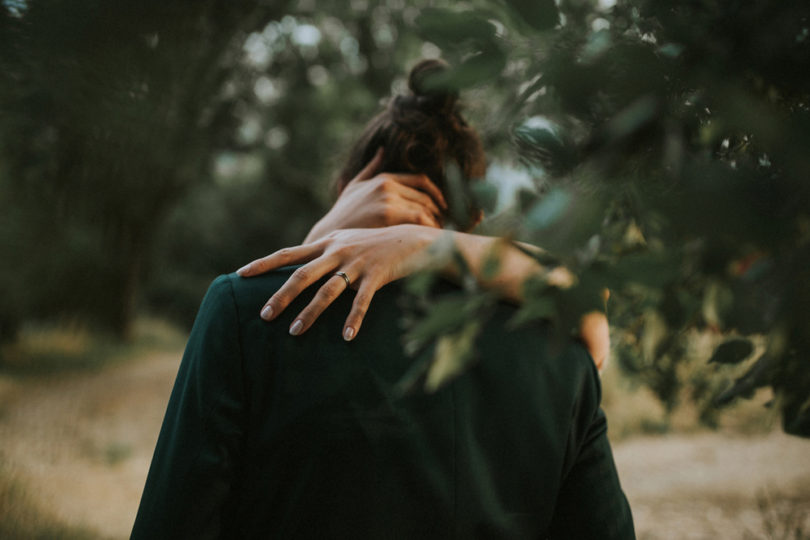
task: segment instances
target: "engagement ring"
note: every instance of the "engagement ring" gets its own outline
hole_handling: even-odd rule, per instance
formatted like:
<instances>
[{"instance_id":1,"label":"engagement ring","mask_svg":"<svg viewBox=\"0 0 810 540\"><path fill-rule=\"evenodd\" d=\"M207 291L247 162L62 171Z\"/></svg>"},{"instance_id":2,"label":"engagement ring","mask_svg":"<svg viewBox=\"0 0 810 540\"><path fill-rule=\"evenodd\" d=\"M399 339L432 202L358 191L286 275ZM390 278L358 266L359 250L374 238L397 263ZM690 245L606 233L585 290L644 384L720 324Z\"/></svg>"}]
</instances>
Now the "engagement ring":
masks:
<instances>
[{"instance_id":1,"label":"engagement ring","mask_svg":"<svg viewBox=\"0 0 810 540\"><path fill-rule=\"evenodd\" d=\"M334 275L338 276L344 279L345 283L346 281L347 289L350 285L350 280L346 273L342 272L343 271L339 271L334 273Z\"/></svg>"}]
</instances>

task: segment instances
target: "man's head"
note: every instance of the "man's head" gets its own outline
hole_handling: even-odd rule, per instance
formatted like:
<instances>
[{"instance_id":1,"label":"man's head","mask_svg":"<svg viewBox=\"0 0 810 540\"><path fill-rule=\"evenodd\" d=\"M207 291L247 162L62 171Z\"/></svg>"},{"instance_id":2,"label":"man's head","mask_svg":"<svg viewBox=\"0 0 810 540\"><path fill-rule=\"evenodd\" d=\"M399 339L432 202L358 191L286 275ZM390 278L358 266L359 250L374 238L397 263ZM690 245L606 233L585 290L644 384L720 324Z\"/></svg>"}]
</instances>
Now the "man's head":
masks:
<instances>
[{"instance_id":1,"label":"man's head","mask_svg":"<svg viewBox=\"0 0 810 540\"><path fill-rule=\"evenodd\" d=\"M437 80L448 68L442 60L423 60L411 70L408 82L410 93L393 97L384 110L370 121L351 150L347 161L337 180L338 192L374 157L377 148L384 148L383 162L379 171L426 174L446 195L450 192L447 170L449 166L456 166L465 181L482 178L486 170L486 161L482 145L476 131L467 124L460 112L457 92L438 87ZM453 213L458 227L465 229L478 218L480 211L468 204L468 208Z\"/></svg>"}]
</instances>

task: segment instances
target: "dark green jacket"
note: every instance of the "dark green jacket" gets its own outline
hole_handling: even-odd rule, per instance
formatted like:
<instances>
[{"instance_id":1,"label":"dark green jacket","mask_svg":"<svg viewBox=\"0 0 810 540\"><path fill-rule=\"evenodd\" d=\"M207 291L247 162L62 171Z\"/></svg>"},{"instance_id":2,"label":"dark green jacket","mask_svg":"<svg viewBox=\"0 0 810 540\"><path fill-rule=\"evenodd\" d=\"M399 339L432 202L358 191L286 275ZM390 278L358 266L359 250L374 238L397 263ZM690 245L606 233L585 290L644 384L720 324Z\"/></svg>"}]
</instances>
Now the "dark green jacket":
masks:
<instances>
[{"instance_id":1,"label":"dark green jacket","mask_svg":"<svg viewBox=\"0 0 810 540\"><path fill-rule=\"evenodd\" d=\"M394 387L414 361L403 353L400 338L399 282L378 291L356 340L347 344L340 335L354 293L347 292L302 336L290 337L287 328L312 295L306 293L270 324L258 318L261 306L291 273L288 269L253 278L221 276L212 284L198 313L168 406L132 534L137 539L218 538L545 538L633 538L632 517L618 480L607 438L597 373L585 349L576 343L555 358L549 351L548 333L539 324L508 333L502 326L515 309L499 304L493 323L486 326L477 348L480 360L464 375L434 394L417 393L397 399Z\"/></svg>"}]
</instances>

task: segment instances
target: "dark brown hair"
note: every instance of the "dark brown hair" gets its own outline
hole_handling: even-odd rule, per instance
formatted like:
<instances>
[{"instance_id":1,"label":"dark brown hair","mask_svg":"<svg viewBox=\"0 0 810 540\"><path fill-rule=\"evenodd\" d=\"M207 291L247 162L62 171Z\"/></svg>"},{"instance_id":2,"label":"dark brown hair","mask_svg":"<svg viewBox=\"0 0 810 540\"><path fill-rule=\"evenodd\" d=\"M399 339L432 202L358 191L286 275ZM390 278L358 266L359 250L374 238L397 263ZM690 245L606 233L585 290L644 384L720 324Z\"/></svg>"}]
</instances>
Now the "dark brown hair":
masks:
<instances>
[{"instance_id":1,"label":"dark brown hair","mask_svg":"<svg viewBox=\"0 0 810 540\"><path fill-rule=\"evenodd\" d=\"M441 76L447 73L448 65L440 60L432 59L419 62L410 72L408 82L410 93L393 97L384 110L370 121L350 151L348 159L337 180L338 194L374 156L378 148L383 147L383 162L379 172L421 173L426 175L442 190L451 206L451 217L464 230L480 211L472 206L466 181L483 178L486 170L486 160L479 136L461 115L458 100L458 92L440 87ZM458 199L449 190L446 168L452 164L457 166L465 183L461 188L465 191L464 210L450 199Z\"/></svg>"}]
</instances>

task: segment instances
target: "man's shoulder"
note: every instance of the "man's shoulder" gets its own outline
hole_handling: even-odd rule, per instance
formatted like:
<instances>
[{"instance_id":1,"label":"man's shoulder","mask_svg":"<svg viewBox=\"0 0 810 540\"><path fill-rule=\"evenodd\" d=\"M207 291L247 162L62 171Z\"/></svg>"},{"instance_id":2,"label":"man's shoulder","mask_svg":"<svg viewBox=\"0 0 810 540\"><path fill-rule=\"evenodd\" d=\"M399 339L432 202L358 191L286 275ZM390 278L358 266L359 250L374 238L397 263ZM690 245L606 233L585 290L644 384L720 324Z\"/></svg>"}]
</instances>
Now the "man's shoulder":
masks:
<instances>
[{"instance_id":1,"label":"man's shoulder","mask_svg":"<svg viewBox=\"0 0 810 540\"><path fill-rule=\"evenodd\" d=\"M476 340L477 356L486 364L511 364L520 358L543 365L544 375L567 387L576 386L579 394L586 394L594 409L599 405L601 391L598 374L585 347L576 340L556 339L551 324L535 321L516 326L510 322L519 309L515 306L498 302L486 317ZM286 330L293 319L309 302L319 287L330 275L325 276L302 292L287 308L276 323L268 325L259 319L259 313L268 300L289 278L297 266L278 268L255 277L243 278L234 273L219 276L212 282L201 310L221 311L234 309L240 325L259 325ZM403 307L407 288L403 279L388 284L376 292L363 326L363 332L369 340L374 333L384 335L386 342L401 344L401 339L391 339L391 333L402 332L401 322L408 313ZM348 289L321 316L313 327L317 335L325 327L329 333L338 333L351 308L354 292ZM463 294L462 288L443 280L437 280L431 297L439 302L449 296Z\"/></svg>"},{"instance_id":2,"label":"man's shoulder","mask_svg":"<svg viewBox=\"0 0 810 540\"><path fill-rule=\"evenodd\" d=\"M210 285L203 304L211 300L218 303L225 302L231 302L236 306L241 319L249 312L257 315L264 304L285 282L290 276L295 267L285 267L253 277L244 278L235 273L223 274L216 277Z\"/></svg>"},{"instance_id":3,"label":"man's shoulder","mask_svg":"<svg viewBox=\"0 0 810 540\"><path fill-rule=\"evenodd\" d=\"M227 291L233 295L234 299L241 302L245 299L268 293L272 294L276 290L288 279L296 267L285 267L279 269L270 271L254 277L244 278L235 273L223 274L216 277L210 285L210 290L215 290L219 295Z\"/></svg>"}]
</instances>

